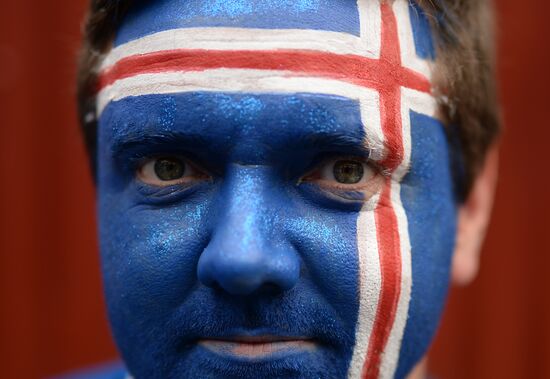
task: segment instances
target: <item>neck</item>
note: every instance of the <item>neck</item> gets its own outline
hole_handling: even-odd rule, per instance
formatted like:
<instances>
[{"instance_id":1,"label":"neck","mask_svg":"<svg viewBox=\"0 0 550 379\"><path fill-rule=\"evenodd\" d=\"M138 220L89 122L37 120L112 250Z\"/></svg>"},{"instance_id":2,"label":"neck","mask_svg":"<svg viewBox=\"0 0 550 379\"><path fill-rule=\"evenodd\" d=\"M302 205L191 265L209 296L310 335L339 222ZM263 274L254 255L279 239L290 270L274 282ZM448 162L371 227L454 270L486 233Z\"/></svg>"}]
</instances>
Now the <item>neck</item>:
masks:
<instances>
[{"instance_id":1,"label":"neck","mask_svg":"<svg viewBox=\"0 0 550 379\"><path fill-rule=\"evenodd\" d=\"M408 379L426 379L427 377L427 360L425 357L413 370L407 378Z\"/></svg>"}]
</instances>

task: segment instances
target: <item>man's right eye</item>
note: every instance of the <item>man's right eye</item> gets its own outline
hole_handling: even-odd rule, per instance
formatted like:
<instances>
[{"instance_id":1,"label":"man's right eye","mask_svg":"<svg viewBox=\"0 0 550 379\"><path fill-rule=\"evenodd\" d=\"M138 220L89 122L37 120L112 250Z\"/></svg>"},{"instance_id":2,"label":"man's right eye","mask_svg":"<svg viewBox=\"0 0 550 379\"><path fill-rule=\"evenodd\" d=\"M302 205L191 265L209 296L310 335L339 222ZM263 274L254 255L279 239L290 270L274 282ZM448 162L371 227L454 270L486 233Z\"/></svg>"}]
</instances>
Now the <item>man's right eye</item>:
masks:
<instances>
[{"instance_id":1,"label":"man's right eye","mask_svg":"<svg viewBox=\"0 0 550 379\"><path fill-rule=\"evenodd\" d=\"M178 156L164 156L149 159L140 166L137 171L137 178L141 181L150 185L162 187L180 184L190 184L196 181L206 180L210 176L183 158Z\"/></svg>"}]
</instances>

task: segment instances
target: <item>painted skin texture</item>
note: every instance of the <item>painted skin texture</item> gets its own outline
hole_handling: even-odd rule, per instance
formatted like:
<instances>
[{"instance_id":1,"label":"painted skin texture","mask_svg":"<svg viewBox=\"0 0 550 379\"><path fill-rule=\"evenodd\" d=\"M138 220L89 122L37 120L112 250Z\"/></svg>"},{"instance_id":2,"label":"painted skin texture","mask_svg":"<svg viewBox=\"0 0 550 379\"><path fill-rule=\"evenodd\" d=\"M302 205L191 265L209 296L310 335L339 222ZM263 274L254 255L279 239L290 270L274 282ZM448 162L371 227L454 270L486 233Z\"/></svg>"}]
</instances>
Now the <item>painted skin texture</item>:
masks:
<instances>
[{"instance_id":1,"label":"painted skin texture","mask_svg":"<svg viewBox=\"0 0 550 379\"><path fill-rule=\"evenodd\" d=\"M402 175L393 175L392 159L378 159L377 145L357 99L324 91L251 91L187 90L175 88L169 93L132 94L107 103L99 118L98 155L98 201L102 263L107 303L114 336L130 373L136 378L328 378L405 376L425 353L436 328L445 299L455 232L456 206L449 161L449 150L443 125L433 117L407 109L401 116L410 120L410 131L403 136L410 161ZM325 30L359 36L361 22L357 2L344 0L263 1L255 0L165 0L147 2L131 10L117 34L115 47L168 29L202 27ZM387 292L377 290L375 277L383 270L364 261L365 249L383 254L383 225L392 225L408 237L400 239L403 261L391 267L399 273L398 292L408 294L406 307L395 305L392 316L376 313ZM351 158L365 162L370 176L362 189L335 187L317 177L329 161ZM163 187L146 183L138 173L152 158L176 155L187 162L188 180ZM407 21L417 57L434 57L430 29L418 6L404 7L412 17L398 20L400 26ZM370 351L374 334L383 336L385 321L391 332L381 351ZM399 156L396 146L386 146L382 156ZM385 319L403 320L401 330ZM387 221L393 211L399 221L397 226ZM391 199L385 204L385 188L391 188ZM375 300L369 302L371 281ZM372 333L365 337L365 324ZM363 347L362 338L371 344Z\"/></svg>"}]
</instances>

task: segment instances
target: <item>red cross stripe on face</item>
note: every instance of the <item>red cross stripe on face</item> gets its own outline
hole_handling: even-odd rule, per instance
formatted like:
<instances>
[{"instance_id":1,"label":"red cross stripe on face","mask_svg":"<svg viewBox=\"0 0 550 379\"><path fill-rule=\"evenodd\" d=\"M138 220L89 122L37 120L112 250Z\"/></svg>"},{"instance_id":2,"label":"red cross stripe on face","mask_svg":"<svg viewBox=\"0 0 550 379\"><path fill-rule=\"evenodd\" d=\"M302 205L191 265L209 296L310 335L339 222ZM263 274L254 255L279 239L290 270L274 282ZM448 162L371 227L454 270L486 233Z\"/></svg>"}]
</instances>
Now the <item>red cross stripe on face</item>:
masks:
<instances>
[{"instance_id":1,"label":"red cross stripe on face","mask_svg":"<svg viewBox=\"0 0 550 379\"><path fill-rule=\"evenodd\" d=\"M390 5L387 1L380 4L380 51L378 57L330 51L323 51L313 48L240 49L165 48L156 50L150 48L120 56L103 66L98 79L98 114L111 101L134 95L177 92L177 85L169 84L163 87L166 77L159 78L159 83L148 87L137 81L127 87L116 88L120 83L133 78L148 80L153 76L174 73L192 74L202 73L215 75L220 70L227 70L227 90L231 91L231 81L245 70L255 73L260 71L277 72L280 80L287 78L321 78L351 85L355 88L367 89L376 91L380 125L385 153L379 163L391 173L379 197L374 213L373 223L376 229L376 241L370 241L378 247L376 259L380 274L375 316L367 315L370 332L364 332L368 348L357 342L354 357L362 362L359 377L370 379L393 376L397 362L393 362L392 368L384 370L384 359L396 361L399 353L399 341L402 336L410 295L411 277L404 278L403 272L410 272L410 244L408 240L407 224L399 197L399 184L409 164L410 148L403 143L410 136L404 136L403 116L402 91L409 90L430 96L431 84L426 74L402 64L403 54L399 29L402 23L410 21L398 20L394 11L396 5L406 10L407 2L403 0ZM180 91L199 90L209 90L209 85L199 86L195 85L196 76L188 76L177 83L187 83L189 77L194 84ZM252 87L251 92L265 91L276 92L279 87L271 82ZM333 93L322 88L322 82L312 82L313 86L306 91L314 93ZM387 349L393 333L396 335L392 352ZM362 288L370 285L369 279L361 276ZM360 303L369 300L364 298L366 292L362 290ZM401 323L395 327L396 317L400 313ZM287 91L301 92L299 85ZM216 82L217 90L225 84ZM345 89L334 94L347 93ZM358 328L362 327L360 314ZM409 289L404 297L403 288ZM358 341L362 332L358 331ZM350 376L357 376L350 371Z\"/></svg>"}]
</instances>

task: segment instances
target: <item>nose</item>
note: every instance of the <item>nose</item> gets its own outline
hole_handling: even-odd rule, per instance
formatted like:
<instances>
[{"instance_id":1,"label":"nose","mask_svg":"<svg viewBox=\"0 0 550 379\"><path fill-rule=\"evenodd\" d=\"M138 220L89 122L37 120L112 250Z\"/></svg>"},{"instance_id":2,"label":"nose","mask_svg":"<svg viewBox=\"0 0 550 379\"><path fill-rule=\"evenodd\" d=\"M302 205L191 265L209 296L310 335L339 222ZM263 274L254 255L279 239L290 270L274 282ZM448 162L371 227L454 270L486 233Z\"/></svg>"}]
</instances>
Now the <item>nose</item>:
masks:
<instances>
[{"instance_id":1,"label":"nose","mask_svg":"<svg viewBox=\"0 0 550 379\"><path fill-rule=\"evenodd\" d=\"M274 208L280 208L275 186L269 186L267 175L258 175L259 168L241 166L234 169L221 194L224 199L216 226L211 240L199 258L197 270L198 278L204 285L214 288L220 288L232 295L249 295L265 289L279 292L289 290L295 286L299 278L300 268L300 261L297 253L291 244L286 242L277 221L281 216Z\"/></svg>"}]
</instances>

